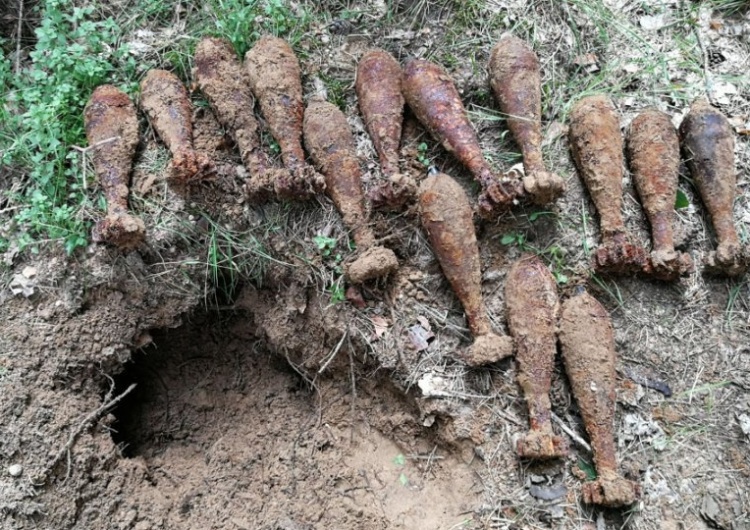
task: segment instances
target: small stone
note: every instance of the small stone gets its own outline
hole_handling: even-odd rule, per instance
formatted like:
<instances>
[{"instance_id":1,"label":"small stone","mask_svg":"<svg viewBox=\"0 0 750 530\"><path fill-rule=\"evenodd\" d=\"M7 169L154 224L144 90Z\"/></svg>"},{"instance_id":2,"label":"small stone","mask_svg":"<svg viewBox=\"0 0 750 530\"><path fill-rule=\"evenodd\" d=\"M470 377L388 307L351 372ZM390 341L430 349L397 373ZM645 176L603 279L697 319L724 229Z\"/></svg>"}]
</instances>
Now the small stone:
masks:
<instances>
[{"instance_id":1,"label":"small stone","mask_svg":"<svg viewBox=\"0 0 750 530\"><path fill-rule=\"evenodd\" d=\"M22 474L23 470L23 469L22 465L18 464L12 464L8 469L8 473L13 477L18 477Z\"/></svg>"}]
</instances>

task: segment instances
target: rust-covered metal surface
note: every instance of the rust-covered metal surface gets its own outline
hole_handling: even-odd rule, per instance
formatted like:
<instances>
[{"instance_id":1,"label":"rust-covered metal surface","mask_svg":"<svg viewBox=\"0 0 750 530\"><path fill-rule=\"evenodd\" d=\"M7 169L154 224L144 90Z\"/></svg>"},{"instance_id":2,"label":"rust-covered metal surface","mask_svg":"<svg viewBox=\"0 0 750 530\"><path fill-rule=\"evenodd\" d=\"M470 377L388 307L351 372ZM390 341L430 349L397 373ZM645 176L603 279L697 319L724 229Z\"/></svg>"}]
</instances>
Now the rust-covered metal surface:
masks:
<instances>
[{"instance_id":1,"label":"rust-covered metal surface","mask_svg":"<svg viewBox=\"0 0 750 530\"><path fill-rule=\"evenodd\" d=\"M557 322L560 306L556 282L546 265L534 254L525 254L512 265L505 282L505 298L508 326L514 344L515 356L518 367L518 381L522 389L529 412L529 433L518 441L517 448L519 456L532 459L547 459L565 456L567 448L565 439L554 434L551 422L551 405L549 396L555 356L557 351Z\"/></svg>"},{"instance_id":2,"label":"rust-covered metal surface","mask_svg":"<svg viewBox=\"0 0 750 530\"><path fill-rule=\"evenodd\" d=\"M622 186L624 164L623 141L619 126L619 119L610 99L602 95L596 95L583 98L574 105L570 115L569 139L574 161L595 205L600 221L601 245L594 253L594 267L599 272L620 274L642 272L648 265L648 260L645 250L639 246L629 242L622 216L623 193Z\"/></svg>"},{"instance_id":3,"label":"rust-covered metal surface","mask_svg":"<svg viewBox=\"0 0 750 530\"><path fill-rule=\"evenodd\" d=\"M541 148L542 141L541 122L541 79L539 61L535 53L524 41L509 34L502 37L491 51L489 63L489 73L491 86L502 112L507 115L507 123L510 131L522 152L525 175L523 182L525 191L532 201L538 204L548 204L553 202L565 191L565 182L560 176L546 170L543 160Z\"/></svg>"},{"instance_id":4,"label":"rust-covered metal surface","mask_svg":"<svg viewBox=\"0 0 750 530\"><path fill-rule=\"evenodd\" d=\"M467 352L458 354L468 365L480 365L497 361L512 354L512 343L509 337L496 334L492 328L481 292L481 274L478 247L472 215L472 210L465 192L450 176L441 173L429 176L420 186L419 205L421 222L427 233L434 252L448 281L464 308L469 328L474 338L474 343Z\"/></svg>"},{"instance_id":5,"label":"rust-covered metal surface","mask_svg":"<svg viewBox=\"0 0 750 530\"><path fill-rule=\"evenodd\" d=\"M733 219L733 205L736 194L736 173L734 161L734 137L733 130L726 117L703 98L692 103L690 111L680 126L680 134L683 152L695 184L698 189L712 222L718 241L717 249L709 255L706 264L709 271L721 273L731 276L741 275L748 269L748 251L742 248Z\"/></svg>"},{"instance_id":6,"label":"rust-covered metal surface","mask_svg":"<svg viewBox=\"0 0 750 530\"><path fill-rule=\"evenodd\" d=\"M164 70L153 69L149 71L141 83L141 91L140 106L147 115L152 126L172 154L171 169L171 181L177 184L185 184L202 179L215 171L211 160L202 153L196 152L193 145L193 127L192 118L193 108L187 90L181 81L173 74Z\"/></svg>"},{"instance_id":7,"label":"rust-covered metal surface","mask_svg":"<svg viewBox=\"0 0 750 530\"><path fill-rule=\"evenodd\" d=\"M308 105L304 118L304 141L313 161L325 177L327 192L340 212L347 227L352 230L357 249L357 259L345 265L345 273L350 281L358 283L385 275L397 269L398 263L395 255L391 250L375 245L375 237L370 226L365 205L361 179L362 174L356 152L355 142L345 116L339 108L329 102L315 99Z\"/></svg>"},{"instance_id":8,"label":"rust-covered metal surface","mask_svg":"<svg viewBox=\"0 0 750 530\"><path fill-rule=\"evenodd\" d=\"M566 300L562 306L559 336L564 364L570 384L590 440L598 476L596 480L587 482L581 486L584 502L612 507L630 505L638 498L640 491L639 485L619 475L614 438L614 420L616 401L616 359L613 326L606 310L595 298L584 292Z\"/></svg>"},{"instance_id":9,"label":"rust-covered metal surface","mask_svg":"<svg viewBox=\"0 0 750 530\"><path fill-rule=\"evenodd\" d=\"M368 194L368 200L374 209L398 210L416 197L416 185L410 176L400 172L399 161L399 148L402 134L403 116L405 101L402 93L400 64L388 53L381 49L372 49L365 53L358 63L355 86L359 108L364 120L365 125L379 158L381 171L385 180L377 184Z\"/></svg>"},{"instance_id":10,"label":"rust-covered metal surface","mask_svg":"<svg viewBox=\"0 0 750 530\"><path fill-rule=\"evenodd\" d=\"M655 109L647 109L639 114L631 123L628 131L627 149L630 166L638 193L651 227L652 235L652 251L650 255L650 266L645 270L658 279L672 280L689 273L694 269L689 255L675 250L673 232L673 226L675 214L674 208L679 170L679 144L677 133L668 115Z\"/></svg>"},{"instance_id":11,"label":"rust-covered metal surface","mask_svg":"<svg viewBox=\"0 0 750 530\"><path fill-rule=\"evenodd\" d=\"M231 44L227 40L215 38L204 38L198 43L195 54L195 68L194 73L197 84L208 100L219 122L233 137L249 175L245 185L248 196L251 200L262 201L278 195L283 196L290 186L291 177L288 171L272 167L261 147L260 128L253 112L254 98L243 74L242 66Z\"/></svg>"},{"instance_id":12,"label":"rust-covered metal surface","mask_svg":"<svg viewBox=\"0 0 750 530\"><path fill-rule=\"evenodd\" d=\"M92 236L95 242L109 243L123 250L133 250L145 239L145 226L142 220L128 213L128 203L130 176L135 151L139 141L138 134L138 121L135 107L127 95L112 85L101 85L94 91L84 110L84 125L96 173L107 202L107 216L95 225Z\"/></svg>"},{"instance_id":13,"label":"rust-covered metal surface","mask_svg":"<svg viewBox=\"0 0 750 530\"><path fill-rule=\"evenodd\" d=\"M453 81L443 68L429 61L418 59L412 59L404 66L402 79L404 96L407 103L421 123L429 130L431 134L469 170L483 188L479 198L479 212L485 216L491 216L498 211L506 210L512 206L514 200L523 193L523 186L519 179L504 179L501 175L496 175L483 156L476 133L468 119L465 109Z\"/></svg>"},{"instance_id":14,"label":"rust-covered metal surface","mask_svg":"<svg viewBox=\"0 0 750 530\"><path fill-rule=\"evenodd\" d=\"M246 53L244 66L250 86L260 105L261 111L275 140L279 145L284 164L291 174L291 179L283 195L301 199L324 189L324 178L306 163L302 142L304 107L302 91L300 63L290 45L283 39L271 36L264 36Z\"/></svg>"}]
</instances>

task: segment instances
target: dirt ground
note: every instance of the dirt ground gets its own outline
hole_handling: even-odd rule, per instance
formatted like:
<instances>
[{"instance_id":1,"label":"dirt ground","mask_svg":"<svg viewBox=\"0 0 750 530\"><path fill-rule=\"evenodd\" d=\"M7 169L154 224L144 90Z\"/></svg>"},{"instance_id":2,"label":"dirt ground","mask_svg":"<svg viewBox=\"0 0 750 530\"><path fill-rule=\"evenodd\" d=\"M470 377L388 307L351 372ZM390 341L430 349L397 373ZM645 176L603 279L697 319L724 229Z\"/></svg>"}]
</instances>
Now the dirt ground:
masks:
<instances>
[{"instance_id":1,"label":"dirt ground","mask_svg":"<svg viewBox=\"0 0 750 530\"><path fill-rule=\"evenodd\" d=\"M566 298L583 285L612 315L617 353L616 445L622 473L642 486L641 500L628 509L602 510L582 503L581 484L592 477L591 454L565 430L587 439L559 354L555 361L551 397L556 433L566 438L572 453L565 459L535 465L515 457L515 441L527 432L528 418L513 359L471 370L453 354L471 344L463 313L433 255L414 209L371 216L373 232L400 260L400 269L387 278L354 289L344 284L342 270L350 255L350 236L330 200L322 196L306 203L247 204L243 199L241 158L198 92L194 93L196 148L216 162L217 176L186 194L169 188L169 155L142 115L130 206L146 223L146 243L127 254L96 244L70 257L56 246L5 255L0 294L0 529L403 529L750 529L750 286L746 275L732 280L695 273L674 283L590 274L590 258L599 241L596 212L570 158L565 123L574 96L604 90L613 97L624 129L641 108L655 104L680 121L693 98L706 89L702 75L713 74L712 95L735 127L739 195L734 212L744 244L749 242L750 80L741 78L750 57L750 14L725 15L708 5L696 10L705 64L688 65L681 45L696 35L682 20L684 4L664 1L657 12L623 1L539 3L494 0L485 2L401 2L387 14L385 2L347 3L351 16L332 6L298 45L306 96L317 78L327 80L330 98L338 97L355 135L368 189L380 178L379 165L357 109L353 78L357 59L372 45L384 46L399 60L420 56L444 63L457 84L487 155L498 169L507 170L520 160L491 94L485 69L491 46L507 29L532 42L542 62L545 163L566 179L566 195L550 210L520 207L493 220L476 220L485 301L495 329L506 333L504 287L510 265L526 251L541 255ZM425 161L457 179L475 203L479 191L469 176L410 117L405 125L401 169L421 181L426 175ZM716 244L704 210L683 166L679 186L691 204L678 212L676 243L699 263ZM649 248L649 231L629 174L625 177L624 214L633 239ZM453 24L465 10L479 21L459 30ZM602 20L600 7L622 18ZM651 70L654 54L668 58ZM602 43L603 26L609 27L611 40Z\"/></svg>"}]
</instances>

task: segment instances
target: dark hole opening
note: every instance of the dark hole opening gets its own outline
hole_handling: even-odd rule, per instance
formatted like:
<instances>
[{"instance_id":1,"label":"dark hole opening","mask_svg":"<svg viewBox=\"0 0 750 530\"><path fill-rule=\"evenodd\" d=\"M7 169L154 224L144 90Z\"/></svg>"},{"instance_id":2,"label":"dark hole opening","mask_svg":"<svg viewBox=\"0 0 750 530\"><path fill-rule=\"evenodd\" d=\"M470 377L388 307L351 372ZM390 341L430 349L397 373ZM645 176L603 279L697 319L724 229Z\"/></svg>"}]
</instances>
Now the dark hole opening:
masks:
<instances>
[{"instance_id":1,"label":"dark hole opening","mask_svg":"<svg viewBox=\"0 0 750 530\"><path fill-rule=\"evenodd\" d=\"M152 333L153 343L133 354L132 361L125 364L123 372L115 377L115 395L125 391L133 382L138 386L112 410L116 420L112 425L112 437L124 457L150 456L163 451L171 443L190 443L210 423L232 406L234 395L238 400L263 384L258 379L270 373L279 378L284 392L295 393L309 393L304 381L283 359L266 351L251 330L251 320L243 311L212 311L195 314L179 328L157 330Z\"/></svg>"}]
</instances>

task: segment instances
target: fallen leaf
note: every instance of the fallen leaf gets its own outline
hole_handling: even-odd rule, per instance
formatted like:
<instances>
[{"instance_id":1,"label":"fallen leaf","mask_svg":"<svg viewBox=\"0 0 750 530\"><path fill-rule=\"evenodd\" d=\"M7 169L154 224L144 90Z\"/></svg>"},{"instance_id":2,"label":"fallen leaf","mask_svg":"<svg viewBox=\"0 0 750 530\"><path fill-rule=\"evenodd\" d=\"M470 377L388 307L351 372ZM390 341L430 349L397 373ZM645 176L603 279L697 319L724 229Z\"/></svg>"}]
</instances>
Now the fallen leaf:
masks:
<instances>
[{"instance_id":1,"label":"fallen leaf","mask_svg":"<svg viewBox=\"0 0 750 530\"><path fill-rule=\"evenodd\" d=\"M724 105L730 105L733 96L738 94L738 87L731 83L720 81L714 81L710 87L710 91L713 95L713 97L717 103Z\"/></svg>"},{"instance_id":2,"label":"fallen leaf","mask_svg":"<svg viewBox=\"0 0 750 530\"><path fill-rule=\"evenodd\" d=\"M750 437L750 415L746 414L742 414L737 417L739 422L741 430L746 436Z\"/></svg>"},{"instance_id":3,"label":"fallen leaf","mask_svg":"<svg viewBox=\"0 0 750 530\"><path fill-rule=\"evenodd\" d=\"M728 120L729 122L735 130L736 133L740 135L750 135L750 121L744 117L739 116L729 117Z\"/></svg>"},{"instance_id":4,"label":"fallen leaf","mask_svg":"<svg viewBox=\"0 0 750 530\"><path fill-rule=\"evenodd\" d=\"M380 338L385 334L388 329L390 325L388 321L384 317L380 316L375 316L370 319L374 327L374 333L373 340L376 340Z\"/></svg>"},{"instance_id":5,"label":"fallen leaf","mask_svg":"<svg viewBox=\"0 0 750 530\"><path fill-rule=\"evenodd\" d=\"M32 278L28 278L21 273L15 275L9 286L13 295L22 295L27 298L31 297L34 294L36 286L36 281Z\"/></svg>"},{"instance_id":6,"label":"fallen leaf","mask_svg":"<svg viewBox=\"0 0 750 530\"><path fill-rule=\"evenodd\" d=\"M573 64L588 73L593 73L598 72L600 68L598 64L598 59L596 55L592 53L580 55L574 59Z\"/></svg>"},{"instance_id":7,"label":"fallen leaf","mask_svg":"<svg viewBox=\"0 0 750 530\"><path fill-rule=\"evenodd\" d=\"M567 487L563 484L547 487L532 485L529 489L529 495L538 499L549 501L564 497L567 493Z\"/></svg>"},{"instance_id":8,"label":"fallen leaf","mask_svg":"<svg viewBox=\"0 0 750 530\"><path fill-rule=\"evenodd\" d=\"M146 196L150 192L154 185L157 181L159 177L155 174L148 174L145 178L139 179L135 184L135 190L138 194L142 196Z\"/></svg>"},{"instance_id":9,"label":"fallen leaf","mask_svg":"<svg viewBox=\"0 0 750 530\"><path fill-rule=\"evenodd\" d=\"M390 33L389 35L385 36L386 39L395 40L412 40L416 36L416 32L411 30L405 30L397 29Z\"/></svg>"},{"instance_id":10,"label":"fallen leaf","mask_svg":"<svg viewBox=\"0 0 750 530\"><path fill-rule=\"evenodd\" d=\"M562 136L566 136L568 132L568 126L558 121L553 121L547 128L542 145L545 147L549 145L553 142L558 138Z\"/></svg>"},{"instance_id":11,"label":"fallen leaf","mask_svg":"<svg viewBox=\"0 0 750 530\"><path fill-rule=\"evenodd\" d=\"M416 317L420 325L428 331L431 331L431 326L429 322L426 317L420 315L420 316Z\"/></svg>"},{"instance_id":12,"label":"fallen leaf","mask_svg":"<svg viewBox=\"0 0 750 530\"><path fill-rule=\"evenodd\" d=\"M422 397L446 397L450 396L451 383L448 378L430 373L426 373L421 377L417 383L422 393Z\"/></svg>"}]
</instances>

